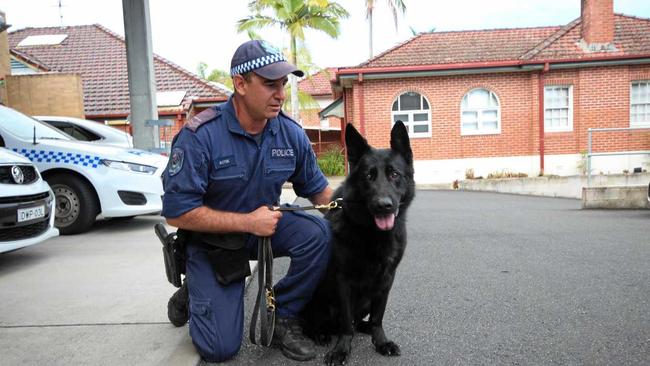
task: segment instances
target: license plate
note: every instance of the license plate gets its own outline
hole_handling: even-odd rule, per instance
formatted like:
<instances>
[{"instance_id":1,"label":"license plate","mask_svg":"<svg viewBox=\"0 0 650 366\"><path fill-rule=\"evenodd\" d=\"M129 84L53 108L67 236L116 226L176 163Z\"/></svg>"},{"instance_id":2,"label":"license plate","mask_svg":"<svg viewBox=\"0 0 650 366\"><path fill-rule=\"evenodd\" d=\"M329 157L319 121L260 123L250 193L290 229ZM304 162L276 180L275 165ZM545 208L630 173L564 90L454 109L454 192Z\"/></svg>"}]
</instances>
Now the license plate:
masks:
<instances>
[{"instance_id":1,"label":"license plate","mask_svg":"<svg viewBox=\"0 0 650 366\"><path fill-rule=\"evenodd\" d=\"M31 220L44 217L45 215L45 207L43 205L24 209L17 209L17 221L22 222Z\"/></svg>"}]
</instances>

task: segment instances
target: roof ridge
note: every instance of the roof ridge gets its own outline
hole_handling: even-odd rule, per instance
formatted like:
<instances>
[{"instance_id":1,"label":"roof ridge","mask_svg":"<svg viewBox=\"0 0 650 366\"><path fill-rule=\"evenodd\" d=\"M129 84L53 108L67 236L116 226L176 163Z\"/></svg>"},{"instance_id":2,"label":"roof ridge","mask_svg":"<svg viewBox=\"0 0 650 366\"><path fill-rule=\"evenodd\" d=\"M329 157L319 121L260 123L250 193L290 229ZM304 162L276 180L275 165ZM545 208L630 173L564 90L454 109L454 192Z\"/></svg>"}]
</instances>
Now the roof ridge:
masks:
<instances>
[{"instance_id":1,"label":"roof ridge","mask_svg":"<svg viewBox=\"0 0 650 366\"><path fill-rule=\"evenodd\" d=\"M581 17L578 17L569 23L563 26L557 31L543 40L534 47L520 56L519 59L522 60L527 60L532 58L543 50L548 47L571 30L576 26L581 23Z\"/></svg>"},{"instance_id":2,"label":"roof ridge","mask_svg":"<svg viewBox=\"0 0 650 366\"><path fill-rule=\"evenodd\" d=\"M180 66L161 56L155 53L152 53L154 58L161 62L162 62L182 73L210 88L211 89L227 96L230 92L210 84L207 80L202 79L198 76ZM125 43L125 39L120 35L115 33L109 29L99 24L95 24L93 25L110 35L116 38Z\"/></svg>"},{"instance_id":3,"label":"roof ridge","mask_svg":"<svg viewBox=\"0 0 650 366\"><path fill-rule=\"evenodd\" d=\"M74 25L58 26L36 27L27 27L16 29L9 31L10 34L21 32L34 29L39 29L37 30L46 29L57 29L59 30L67 28L73 28L90 27L96 25L94 24L84 24L80 25Z\"/></svg>"},{"instance_id":4,"label":"roof ridge","mask_svg":"<svg viewBox=\"0 0 650 366\"><path fill-rule=\"evenodd\" d=\"M650 18L639 17L639 16L630 15L622 13L614 13L614 15L623 17L635 19L645 21L650 21Z\"/></svg>"},{"instance_id":5,"label":"roof ridge","mask_svg":"<svg viewBox=\"0 0 650 366\"><path fill-rule=\"evenodd\" d=\"M551 28L556 28L564 26L562 25L551 25L547 26L542 26L520 27L516 27L494 28L472 29L460 30L436 31L426 32L421 32L417 35L424 34L435 34L456 33L479 32L499 31L522 30L546 29Z\"/></svg>"}]
</instances>

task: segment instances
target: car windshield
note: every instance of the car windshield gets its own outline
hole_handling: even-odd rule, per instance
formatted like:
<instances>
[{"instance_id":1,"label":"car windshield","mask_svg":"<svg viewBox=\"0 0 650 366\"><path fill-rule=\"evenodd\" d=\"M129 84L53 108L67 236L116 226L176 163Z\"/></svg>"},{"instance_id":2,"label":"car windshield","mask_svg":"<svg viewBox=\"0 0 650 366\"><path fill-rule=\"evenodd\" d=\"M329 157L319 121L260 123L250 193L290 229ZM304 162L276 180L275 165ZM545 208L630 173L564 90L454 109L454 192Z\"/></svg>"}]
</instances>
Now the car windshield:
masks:
<instances>
[{"instance_id":1,"label":"car windshield","mask_svg":"<svg viewBox=\"0 0 650 366\"><path fill-rule=\"evenodd\" d=\"M9 133L21 139L28 140L32 140L35 134L36 139L52 139L71 140L72 138L68 135L46 124L25 115L10 108L0 106L0 129Z\"/></svg>"}]
</instances>

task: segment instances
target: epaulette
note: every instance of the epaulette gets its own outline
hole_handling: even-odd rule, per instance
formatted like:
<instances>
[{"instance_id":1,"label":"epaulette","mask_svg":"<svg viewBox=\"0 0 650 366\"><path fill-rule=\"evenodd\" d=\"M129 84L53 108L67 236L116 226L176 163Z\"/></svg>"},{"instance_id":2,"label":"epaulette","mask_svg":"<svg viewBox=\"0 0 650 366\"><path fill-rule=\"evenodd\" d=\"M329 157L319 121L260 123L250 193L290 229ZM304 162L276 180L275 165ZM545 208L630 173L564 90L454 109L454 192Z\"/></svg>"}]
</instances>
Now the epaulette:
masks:
<instances>
[{"instance_id":1,"label":"epaulette","mask_svg":"<svg viewBox=\"0 0 650 366\"><path fill-rule=\"evenodd\" d=\"M285 111L281 110L280 111L280 115L296 124L302 128L301 124L295 120L290 116L283 112Z\"/></svg>"},{"instance_id":2,"label":"epaulette","mask_svg":"<svg viewBox=\"0 0 650 366\"><path fill-rule=\"evenodd\" d=\"M199 113L190 119L190 121L185 124L185 127L194 132L202 125L217 118L221 113L221 109L218 107L211 107Z\"/></svg>"}]
</instances>

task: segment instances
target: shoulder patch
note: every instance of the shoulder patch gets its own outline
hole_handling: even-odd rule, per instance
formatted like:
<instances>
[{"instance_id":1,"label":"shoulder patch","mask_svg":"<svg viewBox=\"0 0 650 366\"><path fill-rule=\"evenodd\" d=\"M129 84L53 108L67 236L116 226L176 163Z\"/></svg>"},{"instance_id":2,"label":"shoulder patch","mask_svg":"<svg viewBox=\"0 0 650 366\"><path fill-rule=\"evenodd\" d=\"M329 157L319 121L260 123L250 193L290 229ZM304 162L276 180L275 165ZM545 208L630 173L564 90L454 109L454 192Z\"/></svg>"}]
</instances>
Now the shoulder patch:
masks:
<instances>
[{"instance_id":1,"label":"shoulder patch","mask_svg":"<svg viewBox=\"0 0 650 366\"><path fill-rule=\"evenodd\" d=\"M302 128L302 126L295 120L290 116L286 114L283 110L280 110L280 116L281 116L287 119L296 124Z\"/></svg>"},{"instance_id":2,"label":"shoulder patch","mask_svg":"<svg viewBox=\"0 0 650 366\"><path fill-rule=\"evenodd\" d=\"M184 150L177 148L173 148L171 154L168 164L168 171L170 176L173 176L180 172L183 167L184 157Z\"/></svg>"},{"instance_id":3,"label":"shoulder patch","mask_svg":"<svg viewBox=\"0 0 650 366\"><path fill-rule=\"evenodd\" d=\"M189 129L194 132L202 125L216 118L221 114L221 110L217 108L209 108L205 110L192 117L190 121L186 123L185 127Z\"/></svg>"}]
</instances>

